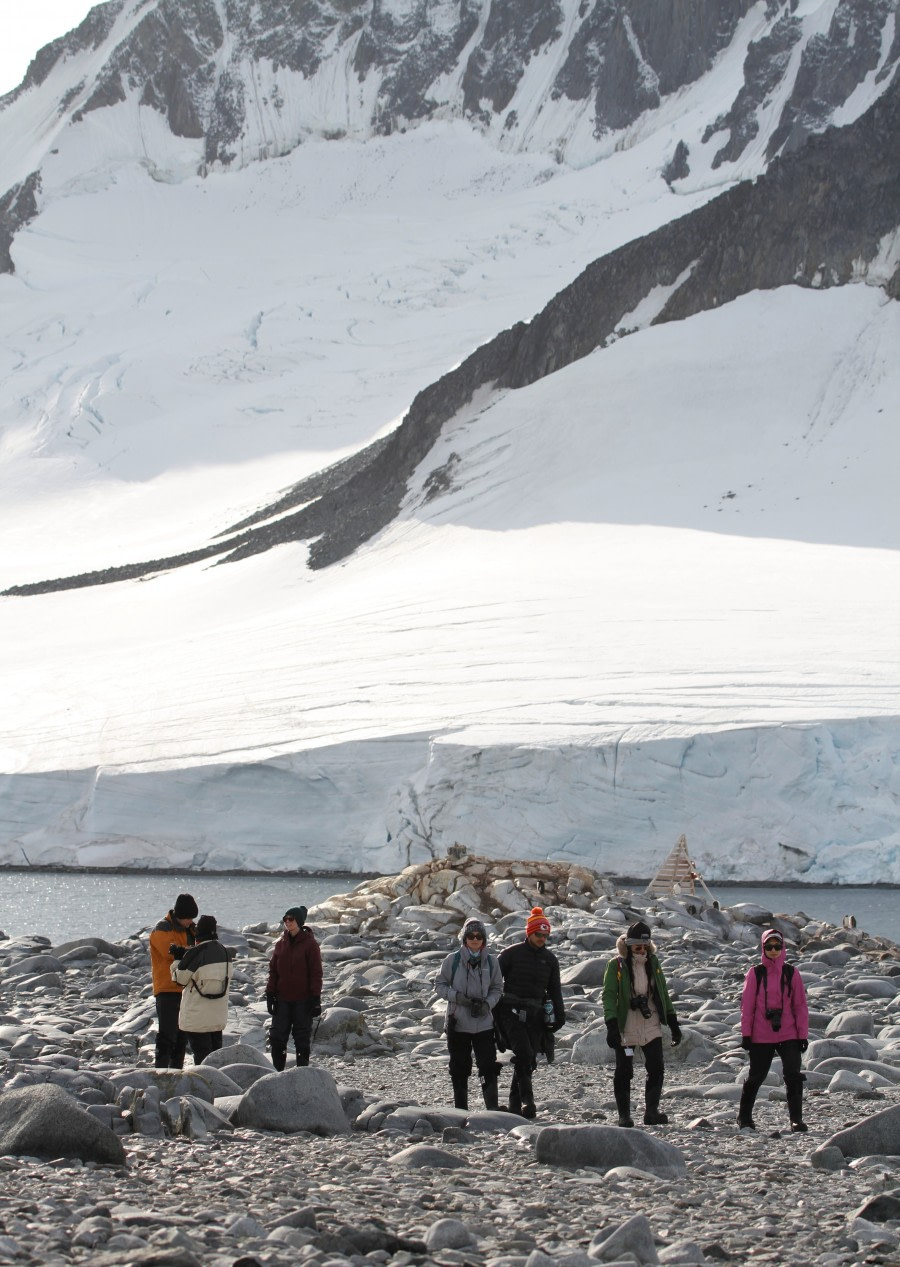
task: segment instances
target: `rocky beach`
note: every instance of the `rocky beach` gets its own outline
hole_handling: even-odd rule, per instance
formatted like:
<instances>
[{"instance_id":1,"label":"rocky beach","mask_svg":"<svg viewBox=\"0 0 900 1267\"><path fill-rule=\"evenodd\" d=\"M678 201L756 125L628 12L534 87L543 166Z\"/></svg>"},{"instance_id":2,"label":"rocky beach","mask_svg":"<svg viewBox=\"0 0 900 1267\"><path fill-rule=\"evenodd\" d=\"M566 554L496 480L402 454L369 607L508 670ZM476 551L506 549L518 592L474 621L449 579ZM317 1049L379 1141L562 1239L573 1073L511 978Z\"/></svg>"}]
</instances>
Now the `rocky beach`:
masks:
<instances>
[{"instance_id":1,"label":"rocky beach","mask_svg":"<svg viewBox=\"0 0 900 1267\"><path fill-rule=\"evenodd\" d=\"M624 890L585 868L540 862L498 862L461 853L361 885L309 910L309 922L322 947L326 987L310 1066L274 1073L266 1048L265 978L277 927L258 924L219 934L237 954L224 1047L197 1068L153 1070L154 1012L145 929L118 943L97 934L54 946L45 936L0 937L0 1263L167 1265L171 1267L288 1266L591 1267L595 1264L791 1263L794 1267L900 1263L900 948L865 932L745 905L718 908L700 895L654 898ZM478 1108L478 1079L470 1081L470 1111L452 1108L441 1003L431 983L469 914L485 920L493 953L522 938L526 914L542 905L553 927L551 947L560 960L567 1013L552 1065L541 1063L535 1076L536 1120ZM637 917L649 922L685 1037L678 1048L665 1043L667 1126L618 1128L599 986L618 935ZM754 1110L758 1131L739 1131L734 1118L747 1063L741 1048L738 1003L745 972L759 957L760 932L779 927L804 980L810 1005L810 1044L805 1056L807 1134L790 1133L778 1059ZM302 899L302 881L290 880L286 905ZM633 1101L641 1101L644 1071L637 1068ZM160 880L160 913L174 899Z\"/></svg>"}]
</instances>

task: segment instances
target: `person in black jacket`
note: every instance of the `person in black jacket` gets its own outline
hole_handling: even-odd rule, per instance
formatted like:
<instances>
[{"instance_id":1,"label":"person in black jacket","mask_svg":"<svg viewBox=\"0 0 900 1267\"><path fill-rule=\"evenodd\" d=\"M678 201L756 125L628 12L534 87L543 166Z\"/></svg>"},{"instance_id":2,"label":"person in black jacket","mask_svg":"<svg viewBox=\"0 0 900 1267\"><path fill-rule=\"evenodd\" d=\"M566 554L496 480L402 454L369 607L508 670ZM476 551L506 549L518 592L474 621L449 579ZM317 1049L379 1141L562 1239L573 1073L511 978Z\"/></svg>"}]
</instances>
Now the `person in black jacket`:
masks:
<instances>
[{"instance_id":1,"label":"person in black jacket","mask_svg":"<svg viewBox=\"0 0 900 1267\"><path fill-rule=\"evenodd\" d=\"M507 1047L512 1050L513 1075L509 1095L509 1110L527 1118L536 1117L532 1077L537 1065L537 1056L542 1051L552 1060L552 1034L565 1024L565 1013L558 960L545 946L552 928L541 907L534 907L527 921L524 940L502 951L498 957L505 991L495 1009L495 1022Z\"/></svg>"}]
</instances>

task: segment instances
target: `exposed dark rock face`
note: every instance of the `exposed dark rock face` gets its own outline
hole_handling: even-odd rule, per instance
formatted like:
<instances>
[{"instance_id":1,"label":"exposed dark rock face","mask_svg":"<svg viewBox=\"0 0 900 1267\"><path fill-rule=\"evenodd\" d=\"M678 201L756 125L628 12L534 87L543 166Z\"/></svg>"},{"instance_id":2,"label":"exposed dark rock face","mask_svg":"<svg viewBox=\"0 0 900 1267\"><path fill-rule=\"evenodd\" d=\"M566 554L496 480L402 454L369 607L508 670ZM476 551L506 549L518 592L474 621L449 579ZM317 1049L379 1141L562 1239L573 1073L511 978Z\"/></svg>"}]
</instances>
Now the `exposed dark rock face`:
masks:
<instances>
[{"instance_id":1,"label":"exposed dark rock face","mask_svg":"<svg viewBox=\"0 0 900 1267\"><path fill-rule=\"evenodd\" d=\"M108 61L89 99L75 118L125 99L128 90L139 90L142 104L158 109L165 115L174 135L186 137L203 137L209 117L209 103L215 91L216 75L215 58L225 39L214 0L192 0L190 7L177 0L162 0L136 27L130 39L122 44Z\"/></svg>"},{"instance_id":2,"label":"exposed dark rock face","mask_svg":"<svg viewBox=\"0 0 900 1267\"><path fill-rule=\"evenodd\" d=\"M769 156L798 149L810 134L820 131L841 104L846 101L867 76L878 68L882 58L882 32L891 12L896 12L896 4L891 0L850 0L836 9L827 35L813 36L804 49L793 92L783 111L781 121L770 139L767 152Z\"/></svg>"},{"instance_id":3,"label":"exposed dark rock face","mask_svg":"<svg viewBox=\"0 0 900 1267\"><path fill-rule=\"evenodd\" d=\"M10 189L0 200L0 272L12 273L14 270L10 250L13 239L18 229L35 217L38 212L36 196L40 188L40 172L32 172L26 180Z\"/></svg>"},{"instance_id":4,"label":"exposed dark rock face","mask_svg":"<svg viewBox=\"0 0 900 1267\"><path fill-rule=\"evenodd\" d=\"M731 42L738 22L752 5L748 0L681 0L660 7L651 0L633 0L628 5L612 0L597 0L569 45L568 57L554 85L554 94L580 100L594 94L596 134L629 125L644 111L656 108L664 96L700 78L711 66L716 56Z\"/></svg>"},{"instance_id":5,"label":"exposed dark rock face","mask_svg":"<svg viewBox=\"0 0 900 1267\"><path fill-rule=\"evenodd\" d=\"M801 36L801 23L795 18L785 14L767 35L750 44L744 65L744 83L730 110L714 122L703 136L704 143L720 131L727 130L731 133L727 143L718 150L713 161L713 168L738 159L760 130L756 111L775 90L788 69L792 51Z\"/></svg>"},{"instance_id":6,"label":"exposed dark rock face","mask_svg":"<svg viewBox=\"0 0 900 1267\"><path fill-rule=\"evenodd\" d=\"M627 317L656 286L675 289L656 322L678 320L719 306L753 290L783 286L830 287L861 278L887 236L900 226L900 166L896 161L896 139L900 125L900 78L896 77L884 96L853 125L811 138L801 151L777 159L761 179L738 185L696 211L595 261L528 324L517 324L478 349L457 368L418 394L398 430L358 455L297 485L289 494L194 554L15 588L6 593L23 595L125 579L209 557L242 558L287 541L310 540L310 566L321 568L347 556L391 521L398 511L413 471L427 456L445 423L466 407L479 387L515 389L528 385L628 333ZM440 496L447 472L437 469L426 483L428 497ZM883 283L888 296L900 300L900 269Z\"/></svg>"},{"instance_id":7,"label":"exposed dark rock face","mask_svg":"<svg viewBox=\"0 0 900 1267\"><path fill-rule=\"evenodd\" d=\"M557 39L561 31L563 14L557 0L493 0L479 47L470 56L463 82L465 111L474 117L489 118L484 103L490 102L493 114L501 114L505 111L532 56Z\"/></svg>"}]
</instances>

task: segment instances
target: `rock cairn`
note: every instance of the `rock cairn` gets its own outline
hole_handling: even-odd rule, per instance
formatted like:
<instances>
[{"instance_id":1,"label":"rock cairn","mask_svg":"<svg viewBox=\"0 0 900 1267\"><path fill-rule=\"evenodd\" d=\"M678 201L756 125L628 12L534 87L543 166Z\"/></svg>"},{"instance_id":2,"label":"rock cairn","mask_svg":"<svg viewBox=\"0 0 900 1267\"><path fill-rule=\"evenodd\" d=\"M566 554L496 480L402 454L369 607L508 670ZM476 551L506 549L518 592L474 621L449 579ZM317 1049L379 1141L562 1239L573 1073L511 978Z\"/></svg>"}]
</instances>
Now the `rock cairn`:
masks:
<instances>
[{"instance_id":1,"label":"rock cairn","mask_svg":"<svg viewBox=\"0 0 900 1267\"><path fill-rule=\"evenodd\" d=\"M647 898L580 867L547 863L490 861L461 852L364 884L309 911L325 960L325 1010L314 1039L312 1066L275 1074L266 1051L265 974L277 928L257 924L222 936L238 953L226 1045L197 1068L157 1072L152 1066L154 1016L145 931L118 943L87 936L55 947L42 936L0 938L0 1264L140 1264L174 1267L367 1267L554 1267L591 1267L598 1263L790 1263L798 1267L900 1264L900 950L886 939L744 904L720 909L699 897ZM488 926L492 951L522 937L526 912L536 903L547 911L562 969L568 1021L557 1037L557 1060L537 1071L538 1119L450 1107L442 1006L431 986L443 957L456 947L463 918L476 912ZM618 1129L600 996L602 975L618 934L637 917L650 923L685 1033L681 1047L666 1047L665 1127ZM782 1079L774 1071L756 1104L757 1135L737 1131L734 1116L747 1061L740 1048L738 999L764 925L780 927L806 983L811 1012L805 1136L789 1134Z\"/></svg>"}]
</instances>

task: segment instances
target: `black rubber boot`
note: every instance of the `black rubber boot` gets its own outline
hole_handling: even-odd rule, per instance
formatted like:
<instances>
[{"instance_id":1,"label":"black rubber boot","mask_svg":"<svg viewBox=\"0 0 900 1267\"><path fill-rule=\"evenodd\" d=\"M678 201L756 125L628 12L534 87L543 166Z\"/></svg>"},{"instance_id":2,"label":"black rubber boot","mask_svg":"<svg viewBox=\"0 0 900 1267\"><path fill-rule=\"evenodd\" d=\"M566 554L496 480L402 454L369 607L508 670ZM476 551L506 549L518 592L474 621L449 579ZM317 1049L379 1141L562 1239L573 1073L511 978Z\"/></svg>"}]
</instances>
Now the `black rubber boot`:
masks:
<instances>
[{"instance_id":1,"label":"black rubber boot","mask_svg":"<svg viewBox=\"0 0 900 1267\"><path fill-rule=\"evenodd\" d=\"M271 1055L273 1065L276 1071L283 1071L286 1063L286 1048L272 1048Z\"/></svg>"},{"instance_id":2,"label":"black rubber boot","mask_svg":"<svg viewBox=\"0 0 900 1267\"><path fill-rule=\"evenodd\" d=\"M486 1109L491 1110L499 1110L499 1094L498 1081L496 1075L490 1078L480 1077L482 1095Z\"/></svg>"},{"instance_id":3,"label":"black rubber boot","mask_svg":"<svg viewBox=\"0 0 900 1267\"><path fill-rule=\"evenodd\" d=\"M755 1130L756 1126L752 1116L752 1112L758 1089L751 1086L745 1080L743 1087L738 1110L737 1120L738 1128Z\"/></svg>"},{"instance_id":4,"label":"black rubber boot","mask_svg":"<svg viewBox=\"0 0 900 1267\"><path fill-rule=\"evenodd\" d=\"M614 1095L618 1113L618 1126L623 1127L633 1127L634 1123L631 1115L630 1096L630 1084L629 1080L614 1077Z\"/></svg>"},{"instance_id":5,"label":"black rubber boot","mask_svg":"<svg viewBox=\"0 0 900 1267\"><path fill-rule=\"evenodd\" d=\"M645 1105L645 1111L643 1119L644 1124L649 1125L658 1125L667 1124L669 1120L667 1114L659 1110L659 1098L654 1101L651 1097L647 1097Z\"/></svg>"},{"instance_id":6,"label":"black rubber boot","mask_svg":"<svg viewBox=\"0 0 900 1267\"><path fill-rule=\"evenodd\" d=\"M468 1078L464 1078L457 1073L451 1073L451 1082L453 1090L454 1102L454 1107L459 1109L468 1110Z\"/></svg>"},{"instance_id":7,"label":"black rubber boot","mask_svg":"<svg viewBox=\"0 0 900 1267\"><path fill-rule=\"evenodd\" d=\"M304 1067L309 1065L310 1061L310 1051L309 1047L304 1049L297 1049L296 1054L296 1067Z\"/></svg>"},{"instance_id":8,"label":"black rubber boot","mask_svg":"<svg viewBox=\"0 0 900 1267\"><path fill-rule=\"evenodd\" d=\"M802 1119L802 1091L799 1093L795 1093L787 1097L787 1103L791 1124L791 1131L801 1133L805 1132L809 1129Z\"/></svg>"},{"instance_id":9,"label":"black rubber boot","mask_svg":"<svg viewBox=\"0 0 900 1267\"><path fill-rule=\"evenodd\" d=\"M521 1099L521 1116L530 1119L536 1118L536 1109L533 1090L531 1072L526 1074L523 1070L519 1069L516 1074L519 1095Z\"/></svg>"},{"instance_id":10,"label":"black rubber boot","mask_svg":"<svg viewBox=\"0 0 900 1267\"><path fill-rule=\"evenodd\" d=\"M513 1070L508 1099L508 1111L521 1116L522 1102L521 1096L519 1090L517 1073L514 1067Z\"/></svg>"}]
</instances>

